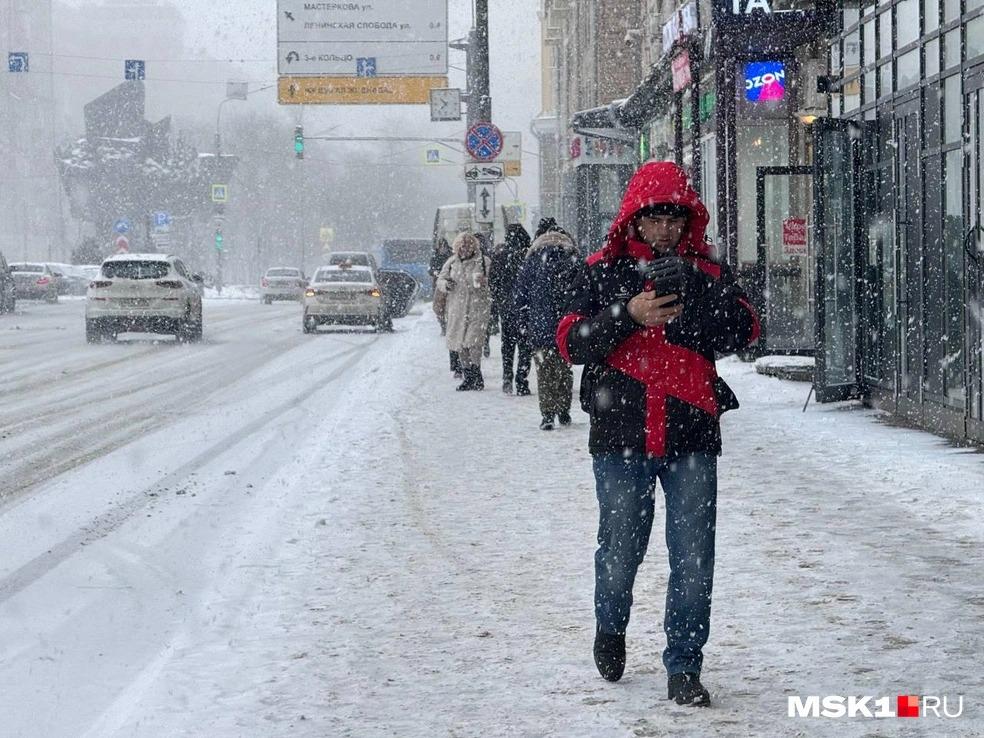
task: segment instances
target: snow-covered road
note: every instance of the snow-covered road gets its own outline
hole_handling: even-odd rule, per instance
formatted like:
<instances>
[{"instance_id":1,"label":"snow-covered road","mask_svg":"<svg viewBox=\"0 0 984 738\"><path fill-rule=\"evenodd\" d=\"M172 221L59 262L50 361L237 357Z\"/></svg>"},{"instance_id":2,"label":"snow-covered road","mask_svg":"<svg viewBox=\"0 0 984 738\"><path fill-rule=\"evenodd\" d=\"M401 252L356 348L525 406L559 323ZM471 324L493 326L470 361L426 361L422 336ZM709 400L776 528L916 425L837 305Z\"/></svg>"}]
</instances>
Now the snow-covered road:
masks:
<instances>
[{"instance_id":1,"label":"snow-covered road","mask_svg":"<svg viewBox=\"0 0 984 738\"><path fill-rule=\"evenodd\" d=\"M570 429L539 432L535 399L454 391L435 322L423 307L399 323L397 334L301 335L295 306L208 302L205 345L85 346L77 306L39 307L0 323L0 711L3 735L44 736L791 736L983 735L984 731L984 511L984 455L954 448L934 436L882 425L874 413L846 404L801 410L807 386L757 376L749 365L729 360L720 367L744 405L724 421L714 616L704 675L716 707L697 711L668 704L659 653L666 563L657 529L637 584L625 679L613 686L598 677L591 659L594 528L597 514L581 412ZM891 695L963 695L964 715L950 720L788 718L787 695ZM485 375L490 388L499 385L495 353Z\"/></svg>"}]
</instances>

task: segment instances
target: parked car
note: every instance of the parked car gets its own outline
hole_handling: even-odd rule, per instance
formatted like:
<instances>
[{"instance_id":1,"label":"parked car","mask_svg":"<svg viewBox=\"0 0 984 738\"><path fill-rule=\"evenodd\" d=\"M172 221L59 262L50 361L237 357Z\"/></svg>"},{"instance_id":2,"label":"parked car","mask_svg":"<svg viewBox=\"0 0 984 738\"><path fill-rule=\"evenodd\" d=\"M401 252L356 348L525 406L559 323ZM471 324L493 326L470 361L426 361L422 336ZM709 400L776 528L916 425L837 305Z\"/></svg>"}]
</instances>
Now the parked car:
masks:
<instances>
[{"instance_id":1,"label":"parked car","mask_svg":"<svg viewBox=\"0 0 984 738\"><path fill-rule=\"evenodd\" d=\"M16 304L16 293L15 282L8 265L3 254L0 252L0 313L10 312L14 312Z\"/></svg>"},{"instance_id":2,"label":"parked car","mask_svg":"<svg viewBox=\"0 0 984 738\"><path fill-rule=\"evenodd\" d=\"M41 263L16 262L8 265L14 278L15 284L15 294L18 299L42 299L50 303L57 303L58 297L56 277L48 265Z\"/></svg>"},{"instance_id":3,"label":"parked car","mask_svg":"<svg viewBox=\"0 0 984 738\"><path fill-rule=\"evenodd\" d=\"M341 265L347 263L352 266L356 266L369 267L375 271L379 268L374 255L372 253L363 251L333 251L328 258L328 265Z\"/></svg>"},{"instance_id":4,"label":"parked car","mask_svg":"<svg viewBox=\"0 0 984 738\"><path fill-rule=\"evenodd\" d=\"M171 255L151 253L147 254L121 254L112 256L103 261L100 276L89 285L86 303L86 338L91 343L107 338L114 340L119 333L130 332L173 333L178 340L194 342L202 338L203 325L202 308L202 276L191 273L181 260Z\"/></svg>"},{"instance_id":5,"label":"parked car","mask_svg":"<svg viewBox=\"0 0 984 738\"><path fill-rule=\"evenodd\" d=\"M57 291L60 296L85 296L91 278L81 271L81 267L75 265L60 263L47 263L55 276Z\"/></svg>"},{"instance_id":6,"label":"parked car","mask_svg":"<svg viewBox=\"0 0 984 738\"><path fill-rule=\"evenodd\" d=\"M304 292L302 326L304 333L313 333L319 325L329 323L351 325L369 325L378 328L385 328L385 314L381 288L372 269L367 266L354 266L345 263L320 267Z\"/></svg>"},{"instance_id":7,"label":"parked car","mask_svg":"<svg viewBox=\"0 0 984 738\"><path fill-rule=\"evenodd\" d=\"M303 300L304 287L308 285L303 273L300 269L289 267L270 267L261 280L261 296L264 303L269 305L274 300L284 299L293 300Z\"/></svg>"}]
</instances>

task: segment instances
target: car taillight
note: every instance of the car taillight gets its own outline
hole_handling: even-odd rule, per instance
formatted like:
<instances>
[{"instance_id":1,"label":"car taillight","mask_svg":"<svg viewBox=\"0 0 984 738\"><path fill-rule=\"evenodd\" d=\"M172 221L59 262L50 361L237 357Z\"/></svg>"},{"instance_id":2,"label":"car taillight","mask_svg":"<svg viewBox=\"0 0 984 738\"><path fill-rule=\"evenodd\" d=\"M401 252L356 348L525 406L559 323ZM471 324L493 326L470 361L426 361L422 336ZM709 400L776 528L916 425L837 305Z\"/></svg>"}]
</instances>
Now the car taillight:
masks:
<instances>
[{"instance_id":1,"label":"car taillight","mask_svg":"<svg viewBox=\"0 0 984 738\"><path fill-rule=\"evenodd\" d=\"M42 277L37 280L36 285L39 286L44 286L50 283L50 281L51 281L49 277Z\"/></svg>"},{"instance_id":2,"label":"car taillight","mask_svg":"<svg viewBox=\"0 0 984 738\"><path fill-rule=\"evenodd\" d=\"M113 285L111 281L98 280L90 282L90 288L107 288Z\"/></svg>"},{"instance_id":3,"label":"car taillight","mask_svg":"<svg viewBox=\"0 0 984 738\"><path fill-rule=\"evenodd\" d=\"M161 280L156 282L156 286L169 289L181 289L183 286L180 281L172 280Z\"/></svg>"},{"instance_id":4,"label":"car taillight","mask_svg":"<svg viewBox=\"0 0 984 738\"><path fill-rule=\"evenodd\" d=\"M367 291L367 294L373 297L381 297L381 292L378 288L374 288Z\"/></svg>"},{"instance_id":5,"label":"car taillight","mask_svg":"<svg viewBox=\"0 0 984 738\"><path fill-rule=\"evenodd\" d=\"M261 286L264 287L268 287L269 285L268 279L264 277L261 281Z\"/></svg>"}]
</instances>

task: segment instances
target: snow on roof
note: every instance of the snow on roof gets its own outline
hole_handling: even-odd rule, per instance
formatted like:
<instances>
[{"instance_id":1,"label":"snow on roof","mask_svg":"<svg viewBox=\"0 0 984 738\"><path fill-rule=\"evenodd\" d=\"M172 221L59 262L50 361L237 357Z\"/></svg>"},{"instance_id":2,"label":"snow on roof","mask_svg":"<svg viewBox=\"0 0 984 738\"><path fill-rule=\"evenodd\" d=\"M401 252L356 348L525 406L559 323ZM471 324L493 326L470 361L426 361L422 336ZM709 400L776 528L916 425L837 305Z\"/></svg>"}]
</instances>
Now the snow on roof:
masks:
<instances>
[{"instance_id":1,"label":"snow on roof","mask_svg":"<svg viewBox=\"0 0 984 738\"><path fill-rule=\"evenodd\" d=\"M171 258L170 255L161 253L128 253L126 254L116 254L106 258L104 262L128 261L132 260L149 261L165 261Z\"/></svg>"}]
</instances>

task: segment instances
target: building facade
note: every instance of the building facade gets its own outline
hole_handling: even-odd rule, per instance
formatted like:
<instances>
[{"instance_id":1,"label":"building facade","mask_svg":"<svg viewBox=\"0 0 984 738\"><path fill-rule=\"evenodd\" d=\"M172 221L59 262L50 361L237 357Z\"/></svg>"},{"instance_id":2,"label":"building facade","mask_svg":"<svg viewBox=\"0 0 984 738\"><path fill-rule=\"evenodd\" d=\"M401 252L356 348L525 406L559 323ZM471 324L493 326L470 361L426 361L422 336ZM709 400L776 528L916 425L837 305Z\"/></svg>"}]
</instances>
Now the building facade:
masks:
<instances>
[{"instance_id":1,"label":"building facade","mask_svg":"<svg viewBox=\"0 0 984 738\"><path fill-rule=\"evenodd\" d=\"M955 437L984 442L984 348L982 344L982 297L984 293L984 76L984 0L875 0L844 3L840 28L828 46L832 119L818 148L820 176L820 202L825 214L820 233L831 256L825 266L829 284L848 286L829 300L817 319L824 336L820 360L833 396L859 395L921 426Z\"/></svg>"}]
</instances>

